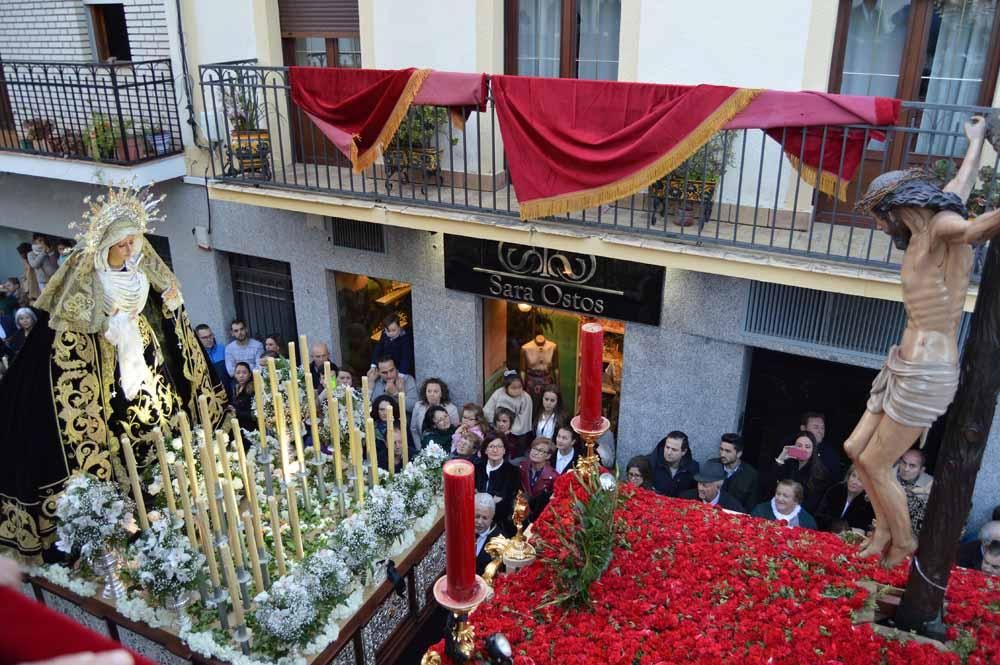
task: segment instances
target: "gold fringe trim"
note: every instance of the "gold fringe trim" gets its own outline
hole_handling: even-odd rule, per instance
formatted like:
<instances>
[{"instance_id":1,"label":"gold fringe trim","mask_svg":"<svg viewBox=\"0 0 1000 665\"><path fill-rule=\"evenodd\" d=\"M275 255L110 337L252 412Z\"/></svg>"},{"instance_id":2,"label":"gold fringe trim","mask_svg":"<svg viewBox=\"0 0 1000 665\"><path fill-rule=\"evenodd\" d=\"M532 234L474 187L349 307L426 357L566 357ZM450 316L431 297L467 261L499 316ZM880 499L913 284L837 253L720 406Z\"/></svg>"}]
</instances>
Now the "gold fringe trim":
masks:
<instances>
[{"instance_id":1,"label":"gold fringe trim","mask_svg":"<svg viewBox=\"0 0 1000 665\"><path fill-rule=\"evenodd\" d=\"M796 156L786 154L793 168L798 172L803 181L830 196L835 196L841 201L846 202L850 183L837 175L824 170L819 170L815 167L805 164ZM817 186L817 175L819 181Z\"/></svg>"},{"instance_id":2,"label":"gold fringe trim","mask_svg":"<svg viewBox=\"0 0 1000 665\"><path fill-rule=\"evenodd\" d=\"M430 69L415 70L411 76L385 124L381 130L373 145L363 153L358 153L357 145L353 140L350 157L355 173L360 173L373 164L393 138L413 101L431 71Z\"/></svg>"},{"instance_id":3,"label":"gold fringe trim","mask_svg":"<svg viewBox=\"0 0 1000 665\"><path fill-rule=\"evenodd\" d=\"M594 188L520 203L520 217L523 221L581 210L611 202L632 194L648 186L665 175L673 171L705 144L760 93L760 89L739 88L697 127L660 158L632 174L612 183Z\"/></svg>"}]
</instances>

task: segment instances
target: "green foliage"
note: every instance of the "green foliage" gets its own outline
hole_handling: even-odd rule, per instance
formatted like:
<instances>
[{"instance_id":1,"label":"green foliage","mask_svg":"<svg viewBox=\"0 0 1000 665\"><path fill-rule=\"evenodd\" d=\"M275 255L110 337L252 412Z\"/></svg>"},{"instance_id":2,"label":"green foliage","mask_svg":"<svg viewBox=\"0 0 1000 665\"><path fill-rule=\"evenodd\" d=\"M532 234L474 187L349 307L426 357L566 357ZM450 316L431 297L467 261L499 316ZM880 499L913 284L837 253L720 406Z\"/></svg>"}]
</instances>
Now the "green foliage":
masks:
<instances>
[{"instance_id":1,"label":"green foliage","mask_svg":"<svg viewBox=\"0 0 1000 665\"><path fill-rule=\"evenodd\" d=\"M391 143L392 148L404 150L412 148L434 148L441 144L434 139L439 129L449 121L448 114L444 108L431 106L415 105L410 107L409 111L399 127ZM453 136L450 140L451 145L457 144L458 138Z\"/></svg>"},{"instance_id":2,"label":"green foliage","mask_svg":"<svg viewBox=\"0 0 1000 665\"><path fill-rule=\"evenodd\" d=\"M973 189L966 203L970 216L975 217L987 211L1000 207L1000 182L994 168L990 166L984 166L979 170L978 179L979 185ZM956 175L957 169L953 160L949 159L940 159L933 163L929 173L941 188Z\"/></svg>"},{"instance_id":3,"label":"green foliage","mask_svg":"<svg viewBox=\"0 0 1000 665\"><path fill-rule=\"evenodd\" d=\"M240 74L222 88L222 96L223 108L232 125L232 129L236 131L244 131L259 128L262 108L256 89L248 79L248 75Z\"/></svg>"},{"instance_id":4,"label":"green foliage","mask_svg":"<svg viewBox=\"0 0 1000 665\"><path fill-rule=\"evenodd\" d=\"M703 146L677 168L672 174L678 177L682 177L690 181L717 182L724 170L734 165L735 161L735 152L733 142L727 140L726 132L718 132Z\"/></svg>"},{"instance_id":5,"label":"green foliage","mask_svg":"<svg viewBox=\"0 0 1000 665\"><path fill-rule=\"evenodd\" d=\"M118 127L106 114L94 113L87 128L87 133L94 159L107 159L113 157L120 135Z\"/></svg>"},{"instance_id":6,"label":"green foliage","mask_svg":"<svg viewBox=\"0 0 1000 665\"><path fill-rule=\"evenodd\" d=\"M619 532L624 526L622 519L616 514L625 502L617 487L609 490L602 488L596 476L582 474L580 482L566 485L572 498L569 502L570 514L567 518L554 512L551 517L552 529L558 542L554 543L544 542L540 551L540 561L552 571L556 586L545 595L539 609L550 605L584 607L590 604L590 586L603 575L610 563ZM577 491L582 488L583 496L577 496Z\"/></svg>"}]
</instances>

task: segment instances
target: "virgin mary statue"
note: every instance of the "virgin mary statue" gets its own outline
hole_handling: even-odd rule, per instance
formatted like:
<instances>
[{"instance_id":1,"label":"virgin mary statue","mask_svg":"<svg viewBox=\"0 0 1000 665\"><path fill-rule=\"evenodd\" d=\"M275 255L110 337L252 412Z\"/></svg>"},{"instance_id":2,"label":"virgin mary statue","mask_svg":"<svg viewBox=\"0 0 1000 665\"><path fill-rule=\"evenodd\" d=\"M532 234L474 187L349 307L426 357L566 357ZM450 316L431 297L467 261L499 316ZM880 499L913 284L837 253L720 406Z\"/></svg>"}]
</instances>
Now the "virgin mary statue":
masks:
<instances>
[{"instance_id":1,"label":"virgin mary statue","mask_svg":"<svg viewBox=\"0 0 1000 665\"><path fill-rule=\"evenodd\" d=\"M107 195L85 200L90 209L71 228L78 227L77 245L48 283L37 302L38 323L0 385L0 545L28 557L44 553L55 540L55 505L66 481L73 473L84 472L128 485L119 445L123 436L133 444L140 471L156 458L151 434L158 426L165 434L175 430L179 412L197 413L197 396L206 394L213 426L221 421L226 395L211 373L203 351L192 330L174 274L152 248L144 235L159 218L158 204L162 200L141 189L111 189Z\"/></svg>"}]
</instances>

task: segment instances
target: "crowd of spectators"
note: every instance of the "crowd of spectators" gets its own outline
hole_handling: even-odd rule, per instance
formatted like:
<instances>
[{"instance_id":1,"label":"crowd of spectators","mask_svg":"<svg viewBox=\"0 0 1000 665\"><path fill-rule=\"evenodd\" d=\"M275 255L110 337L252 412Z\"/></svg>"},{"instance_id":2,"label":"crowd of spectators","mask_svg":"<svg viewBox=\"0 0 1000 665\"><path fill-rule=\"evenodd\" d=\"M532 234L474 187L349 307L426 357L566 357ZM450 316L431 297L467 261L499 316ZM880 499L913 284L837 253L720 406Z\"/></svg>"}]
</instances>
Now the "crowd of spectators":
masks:
<instances>
[{"instance_id":1,"label":"crowd of spectators","mask_svg":"<svg viewBox=\"0 0 1000 665\"><path fill-rule=\"evenodd\" d=\"M6 369L19 352L37 323L37 315L30 309L75 243L71 240L35 233L31 243L25 242L16 247L22 263L22 274L10 276L0 282L0 377L4 374Z\"/></svg>"}]
</instances>

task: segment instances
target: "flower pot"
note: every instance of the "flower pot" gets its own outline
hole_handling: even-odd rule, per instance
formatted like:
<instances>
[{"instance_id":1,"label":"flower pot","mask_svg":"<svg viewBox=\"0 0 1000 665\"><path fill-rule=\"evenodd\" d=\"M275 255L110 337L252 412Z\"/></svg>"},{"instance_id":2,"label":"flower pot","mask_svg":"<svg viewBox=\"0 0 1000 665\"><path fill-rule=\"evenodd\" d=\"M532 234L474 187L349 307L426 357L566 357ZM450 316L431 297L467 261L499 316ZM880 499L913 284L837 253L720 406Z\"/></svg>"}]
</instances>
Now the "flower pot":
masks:
<instances>
[{"instance_id":1,"label":"flower pot","mask_svg":"<svg viewBox=\"0 0 1000 665\"><path fill-rule=\"evenodd\" d=\"M263 129L249 129L239 130L233 129L231 133L230 151L232 156L232 163L229 170L234 174L239 173L258 172L269 178L270 174L269 162L270 146L269 130Z\"/></svg>"},{"instance_id":2,"label":"flower pot","mask_svg":"<svg viewBox=\"0 0 1000 665\"><path fill-rule=\"evenodd\" d=\"M146 136L146 142L148 153L154 156L166 155L174 151L173 142L173 136L171 132L160 132Z\"/></svg>"},{"instance_id":3,"label":"flower pot","mask_svg":"<svg viewBox=\"0 0 1000 665\"><path fill-rule=\"evenodd\" d=\"M115 158L121 161L136 161L147 157L145 141L140 136L128 136L118 140L115 150Z\"/></svg>"},{"instance_id":4,"label":"flower pot","mask_svg":"<svg viewBox=\"0 0 1000 665\"><path fill-rule=\"evenodd\" d=\"M664 217L672 216L671 222L679 226L688 226L705 223L709 217L718 180L711 176L706 179L686 177L682 174L671 174L651 185L650 190L655 199L659 199L663 208Z\"/></svg>"}]
</instances>

